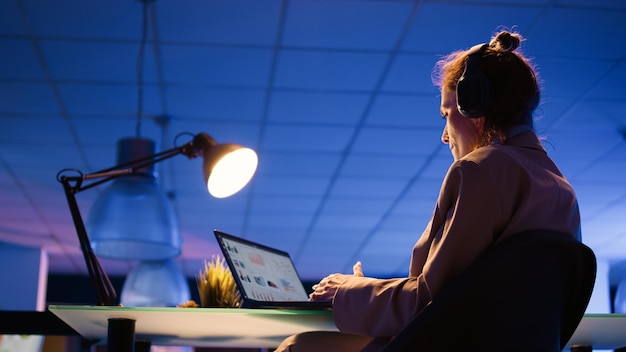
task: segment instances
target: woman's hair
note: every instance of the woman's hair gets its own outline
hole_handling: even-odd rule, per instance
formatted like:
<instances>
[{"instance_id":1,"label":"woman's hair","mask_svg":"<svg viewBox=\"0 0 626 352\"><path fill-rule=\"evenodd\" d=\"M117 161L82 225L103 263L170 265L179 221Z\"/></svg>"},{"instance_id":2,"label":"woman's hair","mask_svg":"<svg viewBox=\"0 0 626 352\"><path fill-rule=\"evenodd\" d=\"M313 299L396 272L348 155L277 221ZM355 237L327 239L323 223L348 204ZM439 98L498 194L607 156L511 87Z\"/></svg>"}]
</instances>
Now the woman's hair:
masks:
<instances>
[{"instance_id":1,"label":"woman's hair","mask_svg":"<svg viewBox=\"0 0 626 352\"><path fill-rule=\"evenodd\" d=\"M497 33L491 40L487 48L483 51L479 61L480 70L486 77L489 83L492 104L485 116L485 130L479 145L487 145L497 138L504 141L507 133L513 126L524 125L533 126L532 114L540 100L540 92L536 73L531 61L527 58L517 49L524 38L520 34L504 30ZM469 50L453 52L437 62L432 75L433 83L443 89L455 92L458 81L463 74Z\"/></svg>"}]
</instances>

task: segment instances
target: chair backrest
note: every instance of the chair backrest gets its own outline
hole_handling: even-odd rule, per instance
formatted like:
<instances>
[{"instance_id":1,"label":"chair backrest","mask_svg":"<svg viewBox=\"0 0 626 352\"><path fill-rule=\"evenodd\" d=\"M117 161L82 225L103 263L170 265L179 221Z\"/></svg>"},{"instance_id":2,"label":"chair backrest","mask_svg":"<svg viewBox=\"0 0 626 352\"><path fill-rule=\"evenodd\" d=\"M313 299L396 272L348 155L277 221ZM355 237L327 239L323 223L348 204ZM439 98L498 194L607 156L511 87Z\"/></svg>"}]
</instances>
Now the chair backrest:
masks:
<instances>
[{"instance_id":1,"label":"chair backrest","mask_svg":"<svg viewBox=\"0 0 626 352\"><path fill-rule=\"evenodd\" d=\"M594 286L596 271L596 257L589 247L566 235L549 231L537 230L517 234L500 242L492 247L465 271L446 285L403 331L386 345L384 351L388 352L405 351L513 351L554 352L564 348L580 322L588 304Z\"/></svg>"}]
</instances>

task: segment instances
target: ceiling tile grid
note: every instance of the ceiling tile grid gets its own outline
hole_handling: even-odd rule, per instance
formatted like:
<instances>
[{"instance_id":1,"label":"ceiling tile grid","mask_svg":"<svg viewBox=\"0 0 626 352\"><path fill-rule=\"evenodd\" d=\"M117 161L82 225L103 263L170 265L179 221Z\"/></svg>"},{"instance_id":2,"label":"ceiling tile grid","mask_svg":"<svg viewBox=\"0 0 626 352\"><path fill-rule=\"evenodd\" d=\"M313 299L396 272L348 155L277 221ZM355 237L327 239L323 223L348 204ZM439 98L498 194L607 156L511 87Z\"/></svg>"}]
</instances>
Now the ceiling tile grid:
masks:
<instances>
[{"instance_id":1,"label":"ceiling tile grid","mask_svg":"<svg viewBox=\"0 0 626 352\"><path fill-rule=\"evenodd\" d=\"M219 142L237 142L258 150L261 164L252 183L232 199L214 199L204 195L200 172L201 160L172 159L158 166L159 181L172 196L184 242L178 262L187 276L195 276L205 260L218 253L211 230L215 228L290 251L304 279L314 280L336 271L350 271L354 260L363 260L365 273L380 276L405 275L411 248L430 218L442 180L452 160L448 147L440 143L444 123L439 114L439 92L430 79L432 68L444 54L487 41L498 26L513 27L528 38L521 47L538 68L545 89L536 124L548 150L579 194L585 241L591 245L599 258L607 258L619 268L626 259L624 209L626 201L626 141L626 87L626 47L620 44L626 33L626 7L621 1L541 0L434 1L255 0L157 0L147 13L149 33L141 64L143 118L138 119L138 57L143 21L140 1L112 0L105 3L77 1L12 0L0 2L0 51L0 91L0 241L43 247L49 252L51 273L86 273L57 172L68 167L90 172L115 165L116 140L138 134L156 141L159 150L188 142L192 133L207 132ZM84 218L104 185L77 195ZM124 275L135 263L101 259L110 275ZM155 123L169 117L167 125Z\"/></svg>"}]
</instances>

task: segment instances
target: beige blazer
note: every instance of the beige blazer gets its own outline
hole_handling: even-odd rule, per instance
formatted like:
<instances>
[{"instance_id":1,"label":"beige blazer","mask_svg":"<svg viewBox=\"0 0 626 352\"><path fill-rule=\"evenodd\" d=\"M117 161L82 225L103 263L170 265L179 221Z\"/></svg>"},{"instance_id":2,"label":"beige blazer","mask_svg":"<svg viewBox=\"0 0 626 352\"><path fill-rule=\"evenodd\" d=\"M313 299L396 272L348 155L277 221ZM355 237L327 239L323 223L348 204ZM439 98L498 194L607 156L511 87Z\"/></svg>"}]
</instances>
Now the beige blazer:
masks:
<instances>
[{"instance_id":1,"label":"beige blazer","mask_svg":"<svg viewBox=\"0 0 626 352\"><path fill-rule=\"evenodd\" d=\"M571 186L547 154L536 135L529 131L509 139L503 144L497 144L479 148L451 165L443 182L433 215L425 230L414 246L408 278L383 279L352 277L338 289L333 301L335 323L341 332L378 337L395 336L423 308L448 280L461 272L490 246L502 239L526 230L545 229L559 231L580 239L580 216L575 194Z\"/></svg>"}]
</instances>

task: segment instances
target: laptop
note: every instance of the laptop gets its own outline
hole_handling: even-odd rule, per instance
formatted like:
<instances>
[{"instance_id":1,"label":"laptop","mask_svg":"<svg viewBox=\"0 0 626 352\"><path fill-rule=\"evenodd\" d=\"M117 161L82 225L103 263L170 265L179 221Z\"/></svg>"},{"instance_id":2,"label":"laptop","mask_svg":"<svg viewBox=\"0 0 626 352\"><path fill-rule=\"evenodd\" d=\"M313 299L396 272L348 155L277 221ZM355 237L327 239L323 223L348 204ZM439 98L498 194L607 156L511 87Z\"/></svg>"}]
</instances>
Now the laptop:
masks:
<instances>
[{"instance_id":1,"label":"laptop","mask_svg":"<svg viewBox=\"0 0 626 352\"><path fill-rule=\"evenodd\" d=\"M242 297L242 308L272 308L295 309L326 309L330 310L332 306L331 302L314 302L308 301L308 295L290 256L287 252L273 248L216 230L214 230L215 236L233 276L237 287Z\"/></svg>"}]
</instances>

